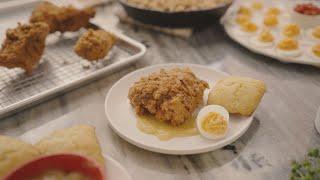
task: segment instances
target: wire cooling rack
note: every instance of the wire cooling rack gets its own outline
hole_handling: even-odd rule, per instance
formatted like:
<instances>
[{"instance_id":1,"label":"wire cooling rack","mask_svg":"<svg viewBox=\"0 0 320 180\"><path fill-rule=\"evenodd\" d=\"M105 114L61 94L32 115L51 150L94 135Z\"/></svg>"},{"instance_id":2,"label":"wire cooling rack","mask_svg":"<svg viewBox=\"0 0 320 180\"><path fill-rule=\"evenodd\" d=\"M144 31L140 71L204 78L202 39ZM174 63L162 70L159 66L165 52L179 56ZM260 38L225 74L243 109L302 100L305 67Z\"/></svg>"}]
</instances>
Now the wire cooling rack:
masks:
<instances>
[{"instance_id":1,"label":"wire cooling rack","mask_svg":"<svg viewBox=\"0 0 320 180\"><path fill-rule=\"evenodd\" d=\"M31 75L26 75L22 69L7 69L0 66L0 117L4 116L31 105L36 102L38 102L56 94L60 93L68 89L74 88L84 83L91 81L104 74L109 73L128 64L132 63L140 58L146 51L144 45L120 33L109 30L118 38L118 41L106 58L95 63L91 63L77 56L73 51L73 47L82 32L59 34L52 34L47 37L47 44L46 49L39 66ZM3 33L1 39L3 39Z\"/></svg>"}]
</instances>

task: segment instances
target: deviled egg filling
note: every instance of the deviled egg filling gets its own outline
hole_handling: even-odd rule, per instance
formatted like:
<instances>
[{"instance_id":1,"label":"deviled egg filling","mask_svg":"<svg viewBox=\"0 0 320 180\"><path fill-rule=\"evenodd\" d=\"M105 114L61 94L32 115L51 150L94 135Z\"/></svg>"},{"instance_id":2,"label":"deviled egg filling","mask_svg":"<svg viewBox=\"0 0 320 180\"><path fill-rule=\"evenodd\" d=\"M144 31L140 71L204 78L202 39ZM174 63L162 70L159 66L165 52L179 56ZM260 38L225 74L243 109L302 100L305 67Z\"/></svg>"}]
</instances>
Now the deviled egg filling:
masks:
<instances>
[{"instance_id":1,"label":"deviled egg filling","mask_svg":"<svg viewBox=\"0 0 320 180\"><path fill-rule=\"evenodd\" d=\"M312 51L314 54L316 56L320 58L320 44L318 44L312 47Z\"/></svg>"},{"instance_id":2,"label":"deviled egg filling","mask_svg":"<svg viewBox=\"0 0 320 180\"><path fill-rule=\"evenodd\" d=\"M204 117L202 121L201 126L204 131L208 133L212 133L217 135L221 135L225 133L227 131L228 125L227 121L226 120L223 116L216 112L210 112Z\"/></svg>"},{"instance_id":3,"label":"deviled egg filling","mask_svg":"<svg viewBox=\"0 0 320 180\"><path fill-rule=\"evenodd\" d=\"M256 1L251 4L252 9L256 10L260 10L263 9L263 3L258 1Z\"/></svg>"},{"instance_id":4,"label":"deviled egg filling","mask_svg":"<svg viewBox=\"0 0 320 180\"><path fill-rule=\"evenodd\" d=\"M288 37L295 37L300 35L301 31L299 25L295 24L289 24L285 26L283 30L282 34Z\"/></svg>"},{"instance_id":5,"label":"deviled egg filling","mask_svg":"<svg viewBox=\"0 0 320 180\"><path fill-rule=\"evenodd\" d=\"M241 30L245 31L246 32L252 33L257 32L258 28L256 24L251 22L245 22L245 23L241 25Z\"/></svg>"},{"instance_id":6,"label":"deviled egg filling","mask_svg":"<svg viewBox=\"0 0 320 180\"><path fill-rule=\"evenodd\" d=\"M272 7L268 9L266 13L268 15L273 15L277 16L281 14L281 10L279 8L275 7Z\"/></svg>"},{"instance_id":7,"label":"deviled egg filling","mask_svg":"<svg viewBox=\"0 0 320 180\"><path fill-rule=\"evenodd\" d=\"M290 38L286 38L282 40L278 43L277 47L282 50L288 51L297 50L299 47L298 41L294 39Z\"/></svg>"},{"instance_id":8,"label":"deviled egg filling","mask_svg":"<svg viewBox=\"0 0 320 180\"><path fill-rule=\"evenodd\" d=\"M250 22L251 18L251 17L247 15L240 14L236 16L235 20L237 24L242 25L246 23Z\"/></svg>"},{"instance_id":9,"label":"deviled egg filling","mask_svg":"<svg viewBox=\"0 0 320 180\"><path fill-rule=\"evenodd\" d=\"M278 17L275 15L267 15L264 17L264 21L263 22L265 26L269 26L269 27L278 25Z\"/></svg>"},{"instance_id":10,"label":"deviled egg filling","mask_svg":"<svg viewBox=\"0 0 320 180\"><path fill-rule=\"evenodd\" d=\"M258 39L259 41L263 42L270 43L274 41L274 38L272 34L269 30L265 29L259 34Z\"/></svg>"},{"instance_id":11,"label":"deviled egg filling","mask_svg":"<svg viewBox=\"0 0 320 180\"><path fill-rule=\"evenodd\" d=\"M240 6L239 11L238 9L238 14L246 15L251 17L252 13L250 9L249 8L244 6Z\"/></svg>"}]
</instances>

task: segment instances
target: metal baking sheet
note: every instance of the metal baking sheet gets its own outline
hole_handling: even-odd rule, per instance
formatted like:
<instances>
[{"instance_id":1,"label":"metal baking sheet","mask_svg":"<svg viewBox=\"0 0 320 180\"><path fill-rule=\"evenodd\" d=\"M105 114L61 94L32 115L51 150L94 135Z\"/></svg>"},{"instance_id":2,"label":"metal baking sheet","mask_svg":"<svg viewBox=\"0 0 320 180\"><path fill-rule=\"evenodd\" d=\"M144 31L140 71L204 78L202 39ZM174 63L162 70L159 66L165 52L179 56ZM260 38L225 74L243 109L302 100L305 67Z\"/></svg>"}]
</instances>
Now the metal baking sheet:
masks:
<instances>
[{"instance_id":1,"label":"metal baking sheet","mask_svg":"<svg viewBox=\"0 0 320 180\"><path fill-rule=\"evenodd\" d=\"M73 51L73 47L79 36L84 30L75 33L55 34L48 35L46 49L39 66L32 75L27 75L20 69L7 69L0 66L0 118L27 107L58 94L89 82L101 76L123 67L140 59L145 53L146 49L144 45L120 33L105 29L112 32L118 38L118 42L106 58L96 63L90 63L76 55ZM10 4L10 10L6 10L0 9L0 40L2 41L5 37L5 32L7 28L17 26L17 22L26 22L33 8L39 2L35 1L29 2L26 0L27 4Z\"/></svg>"}]
</instances>

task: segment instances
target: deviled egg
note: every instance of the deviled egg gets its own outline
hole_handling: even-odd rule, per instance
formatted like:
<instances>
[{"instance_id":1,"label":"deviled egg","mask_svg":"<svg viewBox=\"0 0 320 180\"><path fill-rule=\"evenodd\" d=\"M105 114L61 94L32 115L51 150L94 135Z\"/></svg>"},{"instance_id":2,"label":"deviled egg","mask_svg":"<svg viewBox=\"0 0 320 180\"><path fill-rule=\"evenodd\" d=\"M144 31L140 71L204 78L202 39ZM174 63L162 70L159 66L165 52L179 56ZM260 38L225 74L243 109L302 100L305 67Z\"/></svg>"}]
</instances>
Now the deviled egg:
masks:
<instances>
[{"instance_id":1,"label":"deviled egg","mask_svg":"<svg viewBox=\"0 0 320 180\"><path fill-rule=\"evenodd\" d=\"M242 25L251 21L251 16L246 15L242 14L238 14L235 18L235 20L236 24L241 25Z\"/></svg>"},{"instance_id":2,"label":"deviled egg","mask_svg":"<svg viewBox=\"0 0 320 180\"><path fill-rule=\"evenodd\" d=\"M252 38L251 41L252 44L259 47L269 47L273 46L274 42L274 36L270 31L269 29L265 29L261 31L258 35L258 36Z\"/></svg>"},{"instance_id":3,"label":"deviled egg","mask_svg":"<svg viewBox=\"0 0 320 180\"><path fill-rule=\"evenodd\" d=\"M244 22L244 23L240 25L240 28L236 28L236 33L240 35L247 36L253 35L257 33L258 29L258 27L255 23L251 22Z\"/></svg>"},{"instance_id":4,"label":"deviled egg","mask_svg":"<svg viewBox=\"0 0 320 180\"><path fill-rule=\"evenodd\" d=\"M266 15L273 15L277 16L281 14L281 9L277 7L271 7L266 11Z\"/></svg>"},{"instance_id":5,"label":"deviled egg","mask_svg":"<svg viewBox=\"0 0 320 180\"><path fill-rule=\"evenodd\" d=\"M198 130L200 134L206 138L211 139L219 139L223 138L227 135L229 127L229 114L227 110L223 107L218 105L210 105L203 107L198 114L196 121Z\"/></svg>"},{"instance_id":6,"label":"deviled egg","mask_svg":"<svg viewBox=\"0 0 320 180\"><path fill-rule=\"evenodd\" d=\"M238 16L240 14L250 16L251 17L252 16L252 12L251 12L250 8L249 8L245 6L240 6L238 12Z\"/></svg>"},{"instance_id":7,"label":"deviled egg","mask_svg":"<svg viewBox=\"0 0 320 180\"><path fill-rule=\"evenodd\" d=\"M299 47L299 43L296 39L292 38L283 38L277 45L277 52L281 55L291 57L295 57L300 56L302 52L301 51Z\"/></svg>"},{"instance_id":8,"label":"deviled egg","mask_svg":"<svg viewBox=\"0 0 320 180\"><path fill-rule=\"evenodd\" d=\"M307 34L308 37L312 40L316 41L320 41L320 25L312 29L309 29L306 34Z\"/></svg>"},{"instance_id":9,"label":"deviled egg","mask_svg":"<svg viewBox=\"0 0 320 180\"><path fill-rule=\"evenodd\" d=\"M289 23L291 24L288 24L283 27L282 34L283 35L290 38L299 37L301 34L301 30L299 25L294 23Z\"/></svg>"},{"instance_id":10,"label":"deviled egg","mask_svg":"<svg viewBox=\"0 0 320 180\"><path fill-rule=\"evenodd\" d=\"M258 10L256 11L262 10L264 6L262 2L258 1L254 1L256 2L252 2L251 6L253 10Z\"/></svg>"},{"instance_id":11,"label":"deviled egg","mask_svg":"<svg viewBox=\"0 0 320 180\"><path fill-rule=\"evenodd\" d=\"M316 44L318 45L315 45L311 47L309 52L311 56L315 59L320 60L320 44Z\"/></svg>"},{"instance_id":12,"label":"deviled egg","mask_svg":"<svg viewBox=\"0 0 320 180\"><path fill-rule=\"evenodd\" d=\"M263 24L268 27L274 27L278 25L279 24L278 17L275 15L266 15L263 20Z\"/></svg>"}]
</instances>

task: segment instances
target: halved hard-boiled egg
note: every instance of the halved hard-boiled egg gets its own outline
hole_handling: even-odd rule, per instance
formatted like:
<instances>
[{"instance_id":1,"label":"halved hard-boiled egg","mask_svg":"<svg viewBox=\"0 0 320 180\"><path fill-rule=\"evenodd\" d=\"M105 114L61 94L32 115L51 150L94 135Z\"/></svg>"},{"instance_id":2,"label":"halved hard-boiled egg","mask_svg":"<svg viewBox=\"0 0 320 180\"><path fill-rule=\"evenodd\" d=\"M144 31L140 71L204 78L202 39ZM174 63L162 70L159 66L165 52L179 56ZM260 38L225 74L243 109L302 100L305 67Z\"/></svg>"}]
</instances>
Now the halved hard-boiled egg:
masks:
<instances>
[{"instance_id":1,"label":"halved hard-boiled egg","mask_svg":"<svg viewBox=\"0 0 320 180\"><path fill-rule=\"evenodd\" d=\"M255 23L251 22L246 22L242 24L241 23L240 28L238 32L239 35L249 36L254 34L257 33L258 29L258 27Z\"/></svg>"},{"instance_id":2,"label":"halved hard-boiled egg","mask_svg":"<svg viewBox=\"0 0 320 180\"><path fill-rule=\"evenodd\" d=\"M251 10L247 7L245 6L240 6L238 12L238 14L247 15L247 16L251 16L252 14Z\"/></svg>"},{"instance_id":3,"label":"halved hard-boiled egg","mask_svg":"<svg viewBox=\"0 0 320 180\"><path fill-rule=\"evenodd\" d=\"M246 15L242 14L238 14L235 18L235 22L239 25L242 25L251 21L251 16Z\"/></svg>"},{"instance_id":4,"label":"halved hard-boiled egg","mask_svg":"<svg viewBox=\"0 0 320 180\"><path fill-rule=\"evenodd\" d=\"M310 52L309 52L311 56L315 59L320 60L320 44L317 44L315 45L310 48Z\"/></svg>"},{"instance_id":5,"label":"halved hard-boiled egg","mask_svg":"<svg viewBox=\"0 0 320 180\"><path fill-rule=\"evenodd\" d=\"M300 56L302 52L301 51L299 47L299 43L296 39L292 38L284 38L284 39L280 41L277 45L277 52L281 55L287 56L290 57L295 57Z\"/></svg>"},{"instance_id":6,"label":"halved hard-boiled egg","mask_svg":"<svg viewBox=\"0 0 320 180\"><path fill-rule=\"evenodd\" d=\"M309 29L306 34L307 34L307 36L311 39L315 41L320 41L320 25L312 29Z\"/></svg>"},{"instance_id":7,"label":"halved hard-boiled egg","mask_svg":"<svg viewBox=\"0 0 320 180\"><path fill-rule=\"evenodd\" d=\"M277 7L271 7L267 10L266 14L269 15L273 15L277 16L281 14L281 10Z\"/></svg>"},{"instance_id":8,"label":"halved hard-boiled egg","mask_svg":"<svg viewBox=\"0 0 320 180\"><path fill-rule=\"evenodd\" d=\"M211 139L220 139L226 136L228 132L229 126L229 114L227 110L223 107L218 105L209 105L204 107L203 107L198 114L196 121L198 130L199 130L200 134L206 138Z\"/></svg>"},{"instance_id":9,"label":"halved hard-boiled egg","mask_svg":"<svg viewBox=\"0 0 320 180\"><path fill-rule=\"evenodd\" d=\"M275 15L266 15L264 18L263 22L265 26L270 27L274 27L278 25L279 21L278 22L278 17Z\"/></svg>"},{"instance_id":10,"label":"halved hard-boiled egg","mask_svg":"<svg viewBox=\"0 0 320 180\"><path fill-rule=\"evenodd\" d=\"M274 37L272 33L271 33L269 29L265 29L261 31L258 36L252 38L251 41L253 45L260 47L269 47L273 45L274 43Z\"/></svg>"},{"instance_id":11,"label":"halved hard-boiled egg","mask_svg":"<svg viewBox=\"0 0 320 180\"><path fill-rule=\"evenodd\" d=\"M282 33L284 36L289 37L291 38L300 36L301 32L301 30L299 26L300 25L298 25L294 23L290 24L288 24L284 26Z\"/></svg>"},{"instance_id":12,"label":"halved hard-boiled egg","mask_svg":"<svg viewBox=\"0 0 320 180\"><path fill-rule=\"evenodd\" d=\"M258 1L256 1L251 4L252 9L257 10L262 10L264 6L262 2Z\"/></svg>"}]
</instances>

